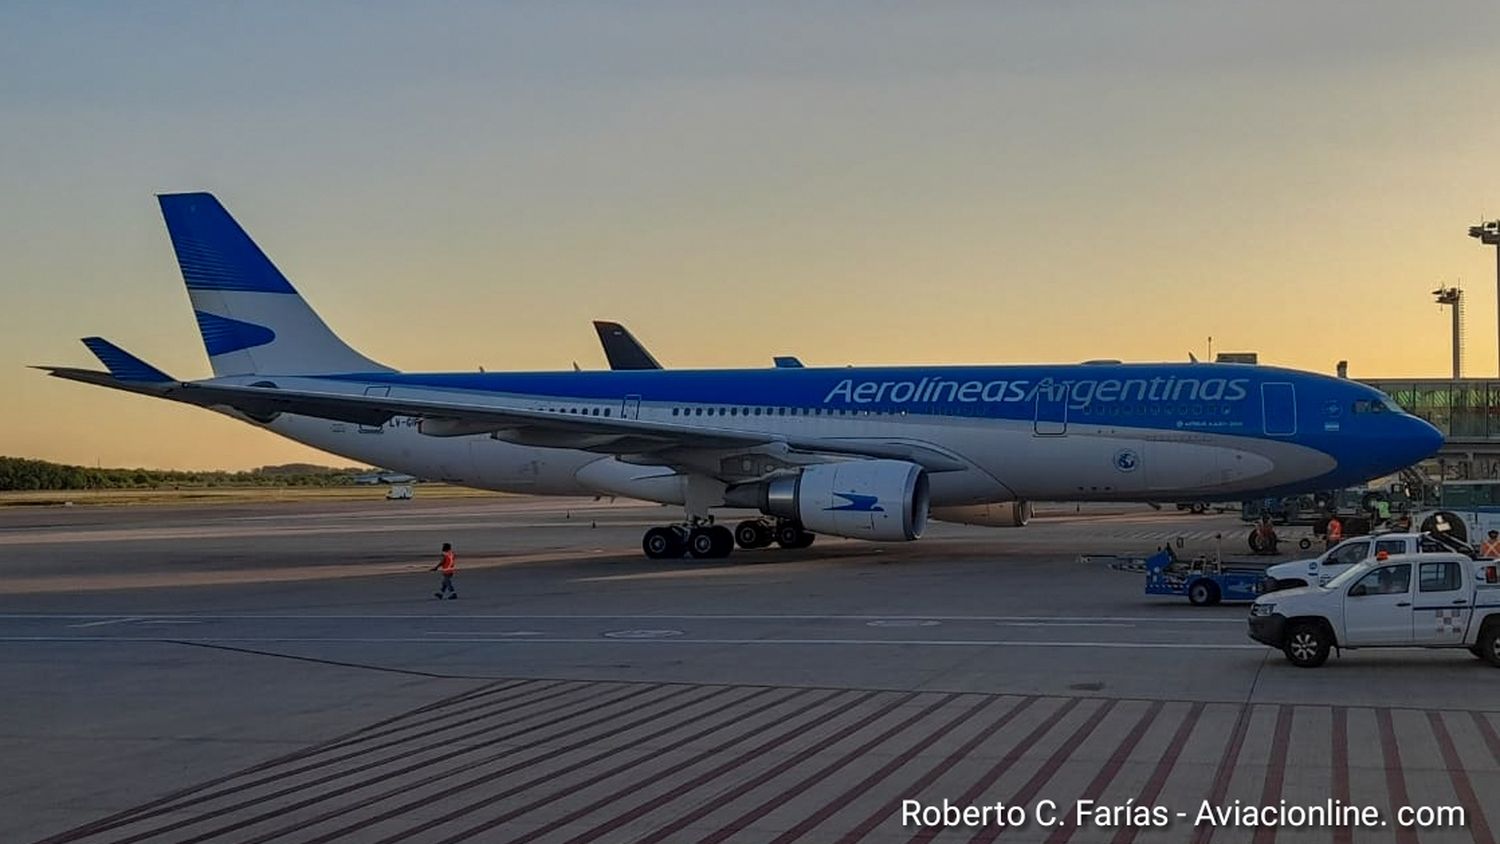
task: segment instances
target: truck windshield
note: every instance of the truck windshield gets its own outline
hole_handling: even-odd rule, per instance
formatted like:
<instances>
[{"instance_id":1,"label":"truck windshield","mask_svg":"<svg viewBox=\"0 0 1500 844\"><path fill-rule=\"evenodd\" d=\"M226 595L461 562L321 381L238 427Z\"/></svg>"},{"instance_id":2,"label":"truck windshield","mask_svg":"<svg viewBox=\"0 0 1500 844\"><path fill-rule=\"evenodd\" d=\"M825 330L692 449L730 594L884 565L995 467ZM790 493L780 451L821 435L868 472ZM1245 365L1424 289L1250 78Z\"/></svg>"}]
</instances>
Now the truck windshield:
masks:
<instances>
[{"instance_id":1,"label":"truck windshield","mask_svg":"<svg viewBox=\"0 0 1500 844\"><path fill-rule=\"evenodd\" d=\"M1370 565L1355 565L1340 573L1325 584L1325 588L1333 590L1341 589L1349 583L1369 571Z\"/></svg>"}]
</instances>

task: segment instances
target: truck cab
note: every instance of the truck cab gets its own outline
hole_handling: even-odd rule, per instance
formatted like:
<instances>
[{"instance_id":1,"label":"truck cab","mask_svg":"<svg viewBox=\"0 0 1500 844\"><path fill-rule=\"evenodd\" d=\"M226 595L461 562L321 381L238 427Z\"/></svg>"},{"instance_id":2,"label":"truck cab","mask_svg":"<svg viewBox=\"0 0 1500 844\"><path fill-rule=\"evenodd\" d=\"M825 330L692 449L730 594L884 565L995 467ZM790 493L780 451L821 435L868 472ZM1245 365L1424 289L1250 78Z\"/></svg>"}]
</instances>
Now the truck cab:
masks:
<instances>
[{"instance_id":1,"label":"truck cab","mask_svg":"<svg viewBox=\"0 0 1500 844\"><path fill-rule=\"evenodd\" d=\"M1266 570L1267 579L1263 591L1268 592L1313 585L1323 585L1355 564L1368 560L1374 560L1382 554L1389 556L1413 554L1425 551L1440 551L1447 550L1421 533L1386 533L1353 537L1347 539L1315 558L1288 562L1270 566Z\"/></svg>"},{"instance_id":2,"label":"truck cab","mask_svg":"<svg viewBox=\"0 0 1500 844\"><path fill-rule=\"evenodd\" d=\"M1495 666L1500 666L1500 573L1494 560L1476 560L1456 552L1400 554L1381 560L1366 560L1347 567L1324 585L1290 589L1259 597L1253 604L1249 620L1250 638L1283 651L1289 661L1302 668L1322 665L1332 649L1384 647L1465 648Z\"/></svg>"}]
</instances>

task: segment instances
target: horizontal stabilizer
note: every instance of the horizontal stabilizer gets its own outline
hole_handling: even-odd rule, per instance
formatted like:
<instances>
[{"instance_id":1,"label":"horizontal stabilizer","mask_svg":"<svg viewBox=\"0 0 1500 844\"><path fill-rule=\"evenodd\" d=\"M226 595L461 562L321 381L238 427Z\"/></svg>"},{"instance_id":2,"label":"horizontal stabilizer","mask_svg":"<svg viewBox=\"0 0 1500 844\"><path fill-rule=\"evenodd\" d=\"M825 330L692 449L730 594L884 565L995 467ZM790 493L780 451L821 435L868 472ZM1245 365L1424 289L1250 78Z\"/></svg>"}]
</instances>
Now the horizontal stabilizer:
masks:
<instances>
[{"instance_id":1,"label":"horizontal stabilizer","mask_svg":"<svg viewBox=\"0 0 1500 844\"><path fill-rule=\"evenodd\" d=\"M150 383L171 382L175 379L153 366L132 355L114 344L100 337L88 337L81 340L89 349L105 366L113 377L122 382L143 382Z\"/></svg>"}]
</instances>

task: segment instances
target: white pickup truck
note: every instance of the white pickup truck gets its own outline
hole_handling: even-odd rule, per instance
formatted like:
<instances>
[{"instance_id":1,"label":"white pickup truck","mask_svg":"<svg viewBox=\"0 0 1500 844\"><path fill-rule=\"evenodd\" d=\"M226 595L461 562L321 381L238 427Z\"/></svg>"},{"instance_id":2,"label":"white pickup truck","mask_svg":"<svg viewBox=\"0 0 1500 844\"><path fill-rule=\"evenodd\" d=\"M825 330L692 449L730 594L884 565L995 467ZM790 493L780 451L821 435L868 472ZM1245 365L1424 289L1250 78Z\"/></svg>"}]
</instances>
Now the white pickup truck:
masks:
<instances>
[{"instance_id":1,"label":"white pickup truck","mask_svg":"<svg viewBox=\"0 0 1500 844\"><path fill-rule=\"evenodd\" d=\"M1253 603L1248 623L1250 638L1283 651L1289 661L1302 668L1323 665L1332 649L1378 647L1468 648L1475 655L1500 668L1500 573L1494 560L1475 560L1459 553L1417 553L1358 563L1321 586L1310 586L1262 595Z\"/></svg>"},{"instance_id":2,"label":"white pickup truck","mask_svg":"<svg viewBox=\"0 0 1500 844\"><path fill-rule=\"evenodd\" d=\"M1316 558L1288 562L1269 566L1266 570L1267 581L1263 590L1268 592L1312 585L1322 585L1357 563L1375 559L1381 554L1388 556L1451 550L1424 533L1386 533L1348 538Z\"/></svg>"}]
</instances>

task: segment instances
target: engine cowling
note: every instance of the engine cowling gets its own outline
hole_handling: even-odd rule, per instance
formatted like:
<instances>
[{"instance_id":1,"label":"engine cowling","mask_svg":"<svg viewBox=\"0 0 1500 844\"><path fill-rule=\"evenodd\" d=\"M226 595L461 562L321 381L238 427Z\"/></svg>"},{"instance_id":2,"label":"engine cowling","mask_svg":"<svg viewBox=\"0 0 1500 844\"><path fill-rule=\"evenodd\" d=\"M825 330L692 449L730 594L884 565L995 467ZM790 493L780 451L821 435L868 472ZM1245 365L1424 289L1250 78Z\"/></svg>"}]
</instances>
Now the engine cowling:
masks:
<instances>
[{"instance_id":1,"label":"engine cowling","mask_svg":"<svg viewBox=\"0 0 1500 844\"><path fill-rule=\"evenodd\" d=\"M925 527L929 508L928 480L925 471L917 464L895 460L858 460L808 466L795 475L732 490L726 497L731 503L742 502L773 516L796 520L812 532L876 541L911 541L920 537Z\"/></svg>"},{"instance_id":2,"label":"engine cowling","mask_svg":"<svg viewBox=\"0 0 1500 844\"><path fill-rule=\"evenodd\" d=\"M1032 504L1028 501L1008 502L931 508L931 518L941 521L960 524L993 527L1025 527L1033 513Z\"/></svg>"}]
</instances>

